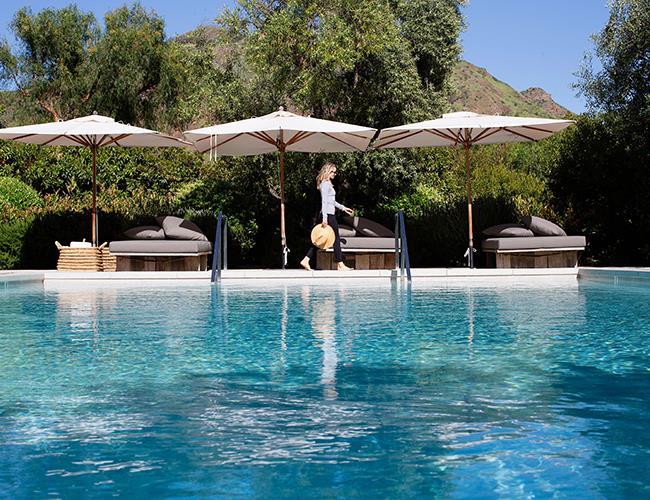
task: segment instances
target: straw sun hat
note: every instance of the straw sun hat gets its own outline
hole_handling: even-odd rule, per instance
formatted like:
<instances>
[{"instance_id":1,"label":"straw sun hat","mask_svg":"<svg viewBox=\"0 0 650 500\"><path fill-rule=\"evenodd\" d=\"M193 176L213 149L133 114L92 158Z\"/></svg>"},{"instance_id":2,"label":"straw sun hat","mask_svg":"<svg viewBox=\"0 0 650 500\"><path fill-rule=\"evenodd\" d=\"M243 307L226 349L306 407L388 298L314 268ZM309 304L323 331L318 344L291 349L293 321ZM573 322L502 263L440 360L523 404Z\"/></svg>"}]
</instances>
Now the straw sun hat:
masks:
<instances>
[{"instance_id":1,"label":"straw sun hat","mask_svg":"<svg viewBox=\"0 0 650 500\"><path fill-rule=\"evenodd\" d=\"M321 249L326 249L332 247L335 240L335 235L334 231L331 226L328 225L324 227L320 224L318 224L311 230L311 240L314 246Z\"/></svg>"}]
</instances>

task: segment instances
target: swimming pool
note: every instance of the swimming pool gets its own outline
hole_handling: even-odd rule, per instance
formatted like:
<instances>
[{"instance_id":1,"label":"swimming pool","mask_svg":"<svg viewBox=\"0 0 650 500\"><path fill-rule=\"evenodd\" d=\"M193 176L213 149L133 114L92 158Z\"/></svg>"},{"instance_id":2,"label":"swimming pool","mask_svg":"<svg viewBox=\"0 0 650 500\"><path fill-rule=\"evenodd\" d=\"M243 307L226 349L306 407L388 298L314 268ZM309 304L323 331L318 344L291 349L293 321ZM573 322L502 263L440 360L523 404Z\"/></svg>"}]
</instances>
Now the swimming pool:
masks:
<instances>
[{"instance_id":1,"label":"swimming pool","mask_svg":"<svg viewBox=\"0 0 650 500\"><path fill-rule=\"evenodd\" d=\"M181 497L279 497L365 496L524 497L530 496L615 497L647 496L650 490L650 338L650 289L587 283L556 287L431 286L415 283L410 289L398 284L221 286L218 293L208 286L74 287L12 286L0 292L0 492L10 498L57 496L114 495Z\"/></svg>"}]
</instances>

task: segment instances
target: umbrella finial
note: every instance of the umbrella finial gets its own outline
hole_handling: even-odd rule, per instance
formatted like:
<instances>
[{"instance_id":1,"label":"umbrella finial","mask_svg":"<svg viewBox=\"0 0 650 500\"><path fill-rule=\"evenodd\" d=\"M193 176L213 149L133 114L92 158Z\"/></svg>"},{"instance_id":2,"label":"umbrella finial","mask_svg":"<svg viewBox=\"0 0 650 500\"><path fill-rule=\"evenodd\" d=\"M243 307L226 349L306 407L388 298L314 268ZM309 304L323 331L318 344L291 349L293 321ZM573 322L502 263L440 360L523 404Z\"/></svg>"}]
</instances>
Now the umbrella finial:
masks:
<instances>
[{"instance_id":1,"label":"umbrella finial","mask_svg":"<svg viewBox=\"0 0 650 500\"><path fill-rule=\"evenodd\" d=\"M279 113L280 112L284 111L284 106L280 106L278 109Z\"/></svg>"},{"instance_id":2,"label":"umbrella finial","mask_svg":"<svg viewBox=\"0 0 650 500\"><path fill-rule=\"evenodd\" d=\"M95 115L99 114L98 113L95 109L92 114Z\"/></svg>"}]
</instances>

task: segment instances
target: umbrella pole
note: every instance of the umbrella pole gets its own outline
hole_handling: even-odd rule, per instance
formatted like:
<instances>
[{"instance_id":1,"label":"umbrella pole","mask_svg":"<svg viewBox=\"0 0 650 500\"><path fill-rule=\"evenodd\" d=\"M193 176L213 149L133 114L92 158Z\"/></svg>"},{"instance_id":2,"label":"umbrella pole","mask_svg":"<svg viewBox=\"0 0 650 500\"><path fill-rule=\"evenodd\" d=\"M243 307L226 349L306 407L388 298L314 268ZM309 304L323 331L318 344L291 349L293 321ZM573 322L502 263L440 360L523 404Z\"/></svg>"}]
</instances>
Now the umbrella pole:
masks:
<instances>
[{"instance_id":1,"label":"umbrella pole","mask_svg":"<svg viewBox=\"0 0 650 500\"><path fill-rule=\"evenodd\" d=\"M286 269L287 259L285 223L285 209L284 186L284 158L285 146L282 140L282 130L280 134L279 160L280 164L280 170L279 174L280 178L280 228L281 234L282 256L282 269Z\"/></svg>"},{"instance_id":2,"label":"umbrella pole","mask_svg":"<svg viewBox=\"0 0 650 500\"><path fill-rule=\"evenodd\" d=\"M91 147L92 151L92 182L93 186L92 197L92 242L93 248L97 246L98 235L96 207L97 188L96 175L96 162L97 146L94 145Z\"/></svg>"},{"instance_id":3,"label":"umbrella pole","mask_svg":"<svg viewBox=\"0 0 650 500\"><path fill-rule=\"evenodd\" d=\"M474 258L473 231L472 208L472 186L471 181L470 158L470 144L466 143L464 147L465 151L466 182L467 190L468 215L469 231L468 263L470 268L474 268Z\"/></svg>"}]
</instances>

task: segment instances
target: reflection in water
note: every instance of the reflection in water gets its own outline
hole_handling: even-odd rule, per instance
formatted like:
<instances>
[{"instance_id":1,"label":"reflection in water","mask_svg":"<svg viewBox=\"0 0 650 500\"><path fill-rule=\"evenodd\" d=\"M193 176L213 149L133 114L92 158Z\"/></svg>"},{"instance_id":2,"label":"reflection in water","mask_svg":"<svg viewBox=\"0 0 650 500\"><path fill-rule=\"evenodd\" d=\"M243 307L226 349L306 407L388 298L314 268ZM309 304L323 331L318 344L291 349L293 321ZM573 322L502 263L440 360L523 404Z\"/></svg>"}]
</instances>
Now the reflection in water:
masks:
<instances>
[{"instance_id":1,"label":"reflection in water","mask_svg":"<svg viewBox=\"0 0 650 500\"><path fill-rule=\"evenodd\" d=\"M288 320L289 311L288 300L288 291L286 285L283 290L282 299L281 322L281 354L283 361L284 366L284 354L287 348L287 344L286 340Z\"/></svg>"},{"instance_id":2,"label":"reflection in water","mask_svg":"<svg viewBox=\"0 0 650 500\"><path fill-rule=\"evenodd\" d=\"M472 289L468 287L467 292L467 305L468 327L468 342L471 346L474 338L474 297Z\"/></svg>"},{"instance_id":3,"label":"reflection in water","mask_svg":"<svg viewBox=\"0 0 650 500\"><path fill-rule=\"evenodd\" d=\"M313 337L321 341L320 346L322 353L322 364L320 381L324 388L323 394L326 399L336 399L338 395L336 388L336 373L338 362L338 356L336 348L336 299L332 296L320 297L312 302L311 297L311 287L305 286L301 288L301 299L304 312L310 313ZM343 303L345 290L338 289L339 299Z\"/></svg>"},{"instance_id":4,"label":"reflection in water","mask_svg":"<svg viewBox=\"0 0 650 500\"><path fill-rule=\"evenodd\" d=\"M117 290L109 288L101 289L83 287L70 287L69 289L61 288L56 295L56 317L57 330L65 332L72 335L76 343L91 340L95 346L100 340L100 329L98 324L99 318L116 307L117 297Z\"/></svg>"},{"instance_id":5,"label":"reflection in water","mask_svg":"<svg viewBox=\"0 0 650 500\"><path fill-rule=\"evenodd\" d=\"M335 302L333 298L329 297L323 299L314 309L312 316L312 328L314 336L322 341L321 346L323 353L321 381L324 387L324 396L328 399L336 399L338 395L336 389L336 371L338 362L338 358L336 350L336 312Z\"/></svg>"}]
</instances>

